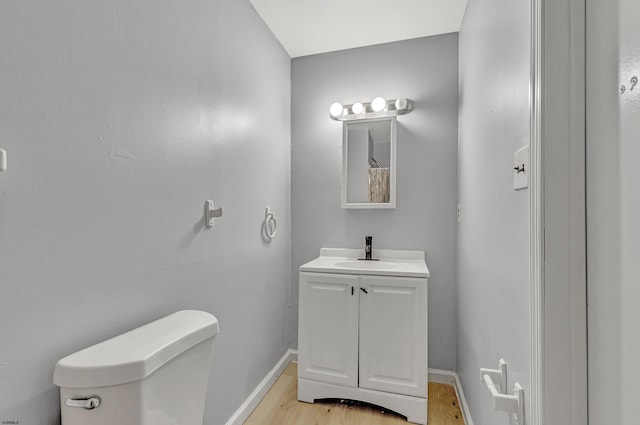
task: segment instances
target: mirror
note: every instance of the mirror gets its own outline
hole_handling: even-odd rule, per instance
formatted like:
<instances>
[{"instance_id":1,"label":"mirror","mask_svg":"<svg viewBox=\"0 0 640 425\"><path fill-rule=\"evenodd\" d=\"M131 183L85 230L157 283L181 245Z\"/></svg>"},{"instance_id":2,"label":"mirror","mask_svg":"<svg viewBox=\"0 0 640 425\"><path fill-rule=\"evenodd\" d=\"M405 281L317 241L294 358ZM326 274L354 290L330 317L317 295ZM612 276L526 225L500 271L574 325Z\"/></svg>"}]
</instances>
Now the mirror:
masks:
<instances>
[{"instance_id":1,"label":"mirror","mask_svg":"<svg viewBox=\"0 0 640 425\"><path fill-rule=\"evenodd\" d=\"M343 125L343 171L342 204L343 208L395 208L396 200L395 191L396 145L396 117L385 117L377 119L345 121Z\"/></svg>"}]
</instances>

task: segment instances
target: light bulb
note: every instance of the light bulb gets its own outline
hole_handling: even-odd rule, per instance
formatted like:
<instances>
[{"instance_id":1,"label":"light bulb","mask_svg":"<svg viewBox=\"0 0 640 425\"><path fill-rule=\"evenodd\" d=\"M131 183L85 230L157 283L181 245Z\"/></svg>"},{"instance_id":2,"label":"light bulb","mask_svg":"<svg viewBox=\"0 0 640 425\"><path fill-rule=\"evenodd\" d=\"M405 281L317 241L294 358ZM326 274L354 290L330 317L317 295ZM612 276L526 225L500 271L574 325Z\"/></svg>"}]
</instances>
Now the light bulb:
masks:
<instances>
[{"instance_id":1,"label":"light bulb","mask_svg":"<svg viewBox=\"0 0 640 425\"><path fill-rule=\"evenodd\" d=\"M397 110L403 110L407 108L408 104L408 102L406 98L398 98L395 102L395 106Z\"/></svg>"},{"instance_id":2,"label":"light bulb","mask_svg":"<svg viewBox=\"0 0 640 425\"><path fill-rule=\"evenodd\" d=\"M338 102L334 102L330 107L330 115L334 117L337 117L343 114L344 110L344 108L342 104Z\"/></svg>"},{"instance_id":3,"label":"light bulb","mask_svg":"<svg viewBox=\"0 0 640 425\"><path fill-rule=\"evenodd\" d=\"M354 114L362 114L364 111L364 107L362 103L358 102L353 104L351 109Z\"/></svg>"},{"instance_id":4,"label":"light bulb","mask_svg":"<svg viewBox=\"0 0 640 425\"><path fill-rule=\"evenodd\" d=\"M380 97L375 97L371 103L371 107L374 112L379 112L383 111L386 107L386 101L384 98Z\"/></svg>"}]
</instances>

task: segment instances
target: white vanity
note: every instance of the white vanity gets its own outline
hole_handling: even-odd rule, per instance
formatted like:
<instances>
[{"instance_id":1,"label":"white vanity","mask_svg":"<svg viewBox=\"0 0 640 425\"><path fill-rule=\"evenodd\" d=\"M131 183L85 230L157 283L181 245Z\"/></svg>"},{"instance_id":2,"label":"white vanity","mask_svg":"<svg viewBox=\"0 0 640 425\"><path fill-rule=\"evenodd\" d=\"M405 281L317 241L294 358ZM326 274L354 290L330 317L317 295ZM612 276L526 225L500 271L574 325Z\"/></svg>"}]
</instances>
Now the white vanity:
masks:
<instances>
[{"instance_id":1,"label":"white vanity","mask_svg":"<svg viewBox=\"0 0 640 425\"><path fill-rule=\"evenodd\" d=\"M312 403L316 400L329 398L358 400L381 406L404 415L412 423L427 424L427 279L429 275L423 251L373 250L373 257L380 261L360 261L364 254L362 249L334 249L322 248L320 257L300 267L299 314L298 400Z\"/></svg>"}]
</instances>

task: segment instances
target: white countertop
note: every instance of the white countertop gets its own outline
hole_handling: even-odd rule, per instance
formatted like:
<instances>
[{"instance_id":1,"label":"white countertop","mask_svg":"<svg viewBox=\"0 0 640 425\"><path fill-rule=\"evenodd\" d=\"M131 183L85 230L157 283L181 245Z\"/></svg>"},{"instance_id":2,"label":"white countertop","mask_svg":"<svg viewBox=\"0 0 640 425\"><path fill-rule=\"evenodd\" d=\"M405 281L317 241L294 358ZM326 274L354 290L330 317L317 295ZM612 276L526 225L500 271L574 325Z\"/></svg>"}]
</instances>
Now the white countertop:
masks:
<instances>
[{"instance_id":1,"label":"white countertop","mask_svg":"<svg viewBox=\"0 0 640 425\"><path fill-rule=\"evenodd\" d=\"M301 272L334 273L343 274L374 275L408 277L421 277L425 278L430 276L425 260L424 251L415 251L374 249L371 257L380 261L371 261L357 260L364 257L364 249L322 248L319 257L299 267Z\"/></svg>"}]
</instances>

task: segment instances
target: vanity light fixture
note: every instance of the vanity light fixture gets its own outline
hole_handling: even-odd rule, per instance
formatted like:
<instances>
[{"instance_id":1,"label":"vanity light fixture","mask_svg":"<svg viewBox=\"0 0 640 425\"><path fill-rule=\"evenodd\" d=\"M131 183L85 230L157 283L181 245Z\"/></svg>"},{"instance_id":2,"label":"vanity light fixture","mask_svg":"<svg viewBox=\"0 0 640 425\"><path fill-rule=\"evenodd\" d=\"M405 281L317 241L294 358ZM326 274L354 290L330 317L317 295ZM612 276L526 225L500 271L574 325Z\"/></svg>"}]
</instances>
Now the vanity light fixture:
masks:
<instances>
[{"instance_id":1,"label":"vanity light fixture","mask_svg":"<svg viewBox=\"0 0 640 425\"><path fill-rule=\"evenodd\" d=\"M372 100L371 105L371 109L375 112L379 112L383 111L386 107L387 103L385 99L381 97L377 97Z\"/></svg>"},{"instance_id":2,"label":"vanity light fixture","mask_svg":"<svg viewBox=\"0 0 640 425\"><path fill-rule=\"evenodd\" d=\"M352 105L351 109L354 115L355 114L360 114L364 113L365 109L363 104L359 102L357 102Z\"/></svg>"},{"instance_id":3,"label":"vanity light fixture","mask_svg":"<svg viewBox=\"0 0 640 425\"><path fill-rule=\"evenodd\" d=\"M407 108L408 104L408 100L405 98L397 98L394 104L397 110L402 110Z\"/></svg>"},{"instance_id":4,"label":"vanity light fixture","mask_svg":"<svg viewBox=\"0 0 640 425\"><path fill-rule=\"evenodd\" d=\"M401 98L390 100L386 100L381 97L376 97L369 103L363 103L359 102L349 105L344 105L338 102L333 103L330 107L330 117L335 120L340 121L345 121L361 119L368 119L384 117L391 117L408 113L413 109L413 104L409 99Z\"/></svg>"},{"instance_id":5,"label":"vanity light fixture","mask_svg":"<svg viewBox=\"0 0 640 425\"><path fill-rule=\"evenodd\" d=\"M341 103L337 102L334 102L330 107L330 113L331 117L338 117L344 113L344 107Z\"/></svg>"}]
</instances>

